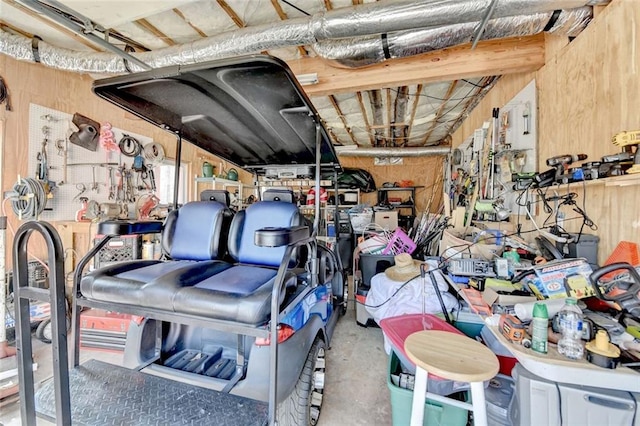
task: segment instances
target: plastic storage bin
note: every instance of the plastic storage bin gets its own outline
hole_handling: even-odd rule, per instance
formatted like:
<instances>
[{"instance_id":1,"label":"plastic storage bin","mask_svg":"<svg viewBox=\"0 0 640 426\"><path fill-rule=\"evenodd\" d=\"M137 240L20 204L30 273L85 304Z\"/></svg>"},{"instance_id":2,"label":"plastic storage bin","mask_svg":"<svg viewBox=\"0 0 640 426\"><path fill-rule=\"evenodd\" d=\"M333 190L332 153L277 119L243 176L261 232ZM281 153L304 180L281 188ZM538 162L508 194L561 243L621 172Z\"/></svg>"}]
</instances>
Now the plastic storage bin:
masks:
<instances>
[{"instance_id":1,"label":"plastic storage bin","mask_svg":"<svg viewBox=\"0 0 640 426\"><path fill-rule=\"evenodd\" d=\"M485 390L485 394L487 409L487 416L488 424L492 426L511 426L513 423L510 418L509 411L513 399L515 383L511 377L499 374L489 381L489 385Z\"/></svg>"},{"instance_id":2,"label":"plastic storage bin","mask_svg":"<svg viewBox=\"0 0 640 426\"><path fill-rule=\"evenodd\" d=\"M483 319L478 315L474 313L467 310L458 310L450 314L454 322L454 326L459 330L469 337L474 338L479 336L484 325Z\"/></svg>"},{"instance_id":3,"label":"plastic storage bin","mask_svg":"<svg viewBox=\"0 0 640 426\"><path fill-rule=\"evenodd\" d=\"M582 234L578 243L575 242L568 244L568 254L564 257L573 258L585 258L590 265L595 269L598 268L598 252L599 236L588 234ZM572 239L577 239L578 234L573 233L571 234ZM557 245L562 246L559 242Z\"/></svg>"},{"instance_id":4,"label":"plastic storage bin","mask_svg":"<svg viewBox=\"0 0 640 426\"><path fill-rule=\"evenodd\" d=\"M399 358L392 352L389 361L389 370L387 376L387 385L390 391L390 396L392 411L392 426L408 426L410 422L412 405L413 391L408 389L401 388L398 384L393 383L393 376L397 376L401 370ZM425 402L424 425L455 426L466 426L468 417L468 411L463 409L427 399Z\"/></svg>"},{"instance_id":5,"label":"plastic storage bin","mask_svg":"<svg viewBox=\"0 0 640 426\"><path fill-rule=\"evenodd\" d=\"M484 326L481 331L480 336L485 345L491 349L497 356L500 366L499 373L507 376L511 376L511 373L517 362L517 359L512 354L508 348L498 340L487 326Z\"/></svg>"},{"instance_id":6,"label":"plastic storage bin","mask_svg":"<svg viewBox=\"0 0 640 426\"><path fill-rule=\"evenodd\" d=\"M370 284L372 277L379 273L384 272L387 268L395 265L394 255L387 255L369 254L361 253L359 259L358 265L362 275L362 284L366 289L370 288Z\"/></svg>"},{"instance_id":7,"label":"plastic storage bin","mask_svg":"<svg viewBox=\"0 0 640 426\"><path fill-rule=\"evenodd\" d=\"M383 272L389 267L395 265L394 255L384 255L360 253L359 258L358 267L361 273L361 281L355 290L356 294L356 323L365 327L376 324L364 306L372 277L378 273Z\"/></svg>"},{"instance_id":8,"label":"plastic storage bin","mask_svg":"<svg viewBox=\"0 0 640 426\"><path fill-rule=\"evenodd\" d=\"M514 424L525 426L547 425L552 426L570 425L593 426L640 426L640 394L638 393L558 383L546 380L529 372L518 363L512 372L516 383L516 397L510 409L510 416Z\"/></svg>"},{"instance_id":9,"label":"plastic storage bin","mask_svg":"<svg viewBox=\"0 0 640 426\"><path fill-rule=\"evenodd\" d=\"M412 375L415 375L416 367L406 354L404 350L404 341L413 333L424 330L438 330L463 335L460 331L443 320L434 315L428 314L407 314L383 319L380 323L385 341L385 350L397 357L403 370ZM441 378L436 375L431 375L428 384L428 391L435 394L446 396L453 393L469 389L469 384L465 382L454 381Z\"/></svg>"}]
</instances>

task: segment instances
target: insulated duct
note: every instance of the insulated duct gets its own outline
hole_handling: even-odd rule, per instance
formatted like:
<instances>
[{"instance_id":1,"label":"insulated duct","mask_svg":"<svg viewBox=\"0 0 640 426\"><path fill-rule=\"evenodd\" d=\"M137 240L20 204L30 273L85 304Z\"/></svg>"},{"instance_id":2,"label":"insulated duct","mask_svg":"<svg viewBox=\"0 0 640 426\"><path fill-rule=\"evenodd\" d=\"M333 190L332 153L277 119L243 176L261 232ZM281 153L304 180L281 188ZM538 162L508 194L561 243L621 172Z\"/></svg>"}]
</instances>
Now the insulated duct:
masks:
<instances>
[{"instance_id":1,"label":"insulated duct","mask_svg":"<svg viewBox=\"0 0 640 426\"><path fill-rule=\"evenodd\" d=\"M363 148L346 146L344 147L336 147L336 152L339 157L349 156L366 157L412 157L435 156L441 156L448 155L451 150L450 146L409 147L393 148Z\"/></svg>"},{"instance_id":2,"label":"insulated duct","mask_svg":"<svg viewBox=\"0 0 640 426\"><path fill-rule=\"evenodd\" d=\"M478 27L478 22L464 23L423 30L406 31L358 38L330 40L319 42L312 45L313 50L320 56L331 61L334 66L346 68L355 68L374 64L387 59L405 57L429 52L452 46L471 42ZM489 20L479 39L485 40L534 35L544 31L561 35L574 36L580 33L592 18L592 7L582 7L577 9L540 13Z\"/></svg>"},{"instance_id":3,"label":"insulated duct","mask_svg":"<svg viewBox=\"0 0 640 426\"><path fill-rule=\"evenodd\" d=\"M418 2L414 0L403 0L390 2L379 2L322 12L306 17L286 20L271 24L243 28L180 45L132 55L153 68L171 65L196 63L219 58L235 56L289 46L308 45L326 40L366 36L465 23L472 23L474 28L491 4L492 0L438 0ZM38 46L39 61L49 67L79 72L102 73L124 73L128 71L142 71L142 67L111 53L77 52L40 42ZM609 0L499 0L492 13L494 19L530 14L543 13L561 9L570 9L596 4L606 4ZM20 60L35 61L31 39L0 31L0 52ZM354 56L363 56L362 53L353 52Z\"/></svg>"}]
</instances>

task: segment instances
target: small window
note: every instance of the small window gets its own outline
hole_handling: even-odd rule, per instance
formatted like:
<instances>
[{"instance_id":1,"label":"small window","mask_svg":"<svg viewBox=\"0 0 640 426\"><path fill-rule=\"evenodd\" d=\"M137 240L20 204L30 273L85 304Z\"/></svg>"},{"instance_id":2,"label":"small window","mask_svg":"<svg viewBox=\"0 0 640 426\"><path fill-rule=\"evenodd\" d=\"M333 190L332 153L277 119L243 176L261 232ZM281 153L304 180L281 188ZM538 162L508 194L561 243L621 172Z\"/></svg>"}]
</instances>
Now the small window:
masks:
<instances>
[{"instance_id":1,"label":"small window","mask_svg":"<svg viewBox=\"0 0 640 426\"><path fill-rule=\"evenodd\" d=\"M157 190L157 195L161 204L173 204L175 163L169 159L166 159L163 163L156 167L155 175ZM186 177L188 174L188 164L181 161L179 181L180 187L178 193L178 204L183 204L187 202L188 183Z\"/></svg>"}]
</instances>

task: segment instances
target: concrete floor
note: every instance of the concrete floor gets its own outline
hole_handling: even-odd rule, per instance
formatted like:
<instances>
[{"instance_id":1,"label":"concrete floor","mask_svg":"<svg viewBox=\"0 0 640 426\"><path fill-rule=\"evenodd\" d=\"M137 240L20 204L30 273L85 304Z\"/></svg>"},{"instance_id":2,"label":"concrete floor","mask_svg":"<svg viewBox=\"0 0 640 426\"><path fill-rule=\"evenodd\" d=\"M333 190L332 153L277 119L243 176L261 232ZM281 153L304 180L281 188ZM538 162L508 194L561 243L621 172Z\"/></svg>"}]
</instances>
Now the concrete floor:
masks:
<instances>
[{"instance_id":1,"label":"concrete floor","mask_svg":"<svg viewBox=\"0 0 640 426\"><path fill-rule=\"evenodd\" d=\"M332 342L331 347L327 354L327 374L325 378L325 394L323 407L318 426L365 425L391 425L391 410L388 389L386 383L386 375L388 358L384 350L381 330L373 327L366 328L356 325L353 304L350 304L348 311L339 321ZM34 354L38 367L35 377L36 384L52 376L51 355L51 347L34 339ZM0 426L17 426L21 424L19 402L0 407ZM121 363L122 355L117 353L83 350L81 354L81 361L92 358L116 364ZM50 425L45 421L38 418L38 425Z\"/></svg>"}]
</instances>

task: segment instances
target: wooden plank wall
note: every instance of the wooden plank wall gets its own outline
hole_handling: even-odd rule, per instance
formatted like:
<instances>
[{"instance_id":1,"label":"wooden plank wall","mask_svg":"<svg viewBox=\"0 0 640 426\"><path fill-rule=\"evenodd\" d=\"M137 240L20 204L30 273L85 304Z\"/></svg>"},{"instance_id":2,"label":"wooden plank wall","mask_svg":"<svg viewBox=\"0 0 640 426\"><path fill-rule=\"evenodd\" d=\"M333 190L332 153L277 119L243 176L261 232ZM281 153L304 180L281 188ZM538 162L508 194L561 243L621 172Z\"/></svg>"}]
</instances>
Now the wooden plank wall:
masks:
<instances>
[{"instance_id":1,"label":"wooden plank wall","mask_svg":"<svg viewBox=\"0 0 640 426\"><path fill-rule=\"evenodd\" d=\"M585 153L592 161L619 150L610 142L612 136L620 131L640 129L640 55L637 51L638 27L640 20L640 2L633 0L616 0L599 13L587 29L568 45L557 49L554 56L548 58L547 63L539 72L504 77L479 105L453 136L453 145L457 146L489 117L493 107L503 105L535 77L538 90L539 120L538 163L541 170L546 169L545 159L554 155ZM640 187L636 185L621 187L606 187L602 185L586 185L584 198L587 213L598 226L597 231L587 230L600 237L599 261L603 263L621 239L640 243ZM578 204L583 205L583 185L574 185L570 189L579 195ZM578 231L579 222L566 223L567 230Z\"/></svg>"},{"instance_id":2,"label":"wooden plank wall","mask_svg":"<svg viewBox=\"0 0 640 426\"><path fill-rule=\"evenodd\" d=\"M101 122L108 121L115 127L151 137L165 148L167 157L173 157L175 149L175 138L170 134L102 100L91 92L92 79L90 76L47 68L41 65L18 61L0 54L0 73L9 89L13 111L6 111L3 105L0 109L0 119L5 121L2 173L2 193L11 189L19 176L33 176L33 170L27 170L29 104L34 103L70 114L77 112ZM184 144L182 160L190 164L191 176L201 173L202 164L206 159L216 165L216 171L221 160L189 144ZM11 226L15 229L20 225L7 204L7 214ZM251 174L242 171L240 177L243 181L252 182ZM11 252L12 242L12 234L8 232L7 251ZM189 186L193 185L193 179L189 179ZM37 237L33 243L38 246ZM228 169L233 165L224 165ZM191 188L187 194L193 194ZM8 255L8 263L12 257Z\"/></svg>"},{"instance_id":3,"label":"wooden plank wall","mask_svg":"<svg viewBox=\"0 0 640 426\"><path fill-rule=\"evenodd\" d=\"M412 180L415 186L425 187L417 189L415 195L415 201L418 216L428 207L431 212L436 212L442 203L443 183L443 156L430 156L428 157L404 157L402 165L385 165L381 166L375 165L373 157L339 157L342 167L359 168L369 171L372 175L377 187L381 187L386 182L399 182L403 180ZM361 194L361 202L373 205L377 204L377 192ZM400 192L397 196L402 197L407 194ZM409 212L403 209L402 214L406 214Z\"/></svg>"}]
</instances>

